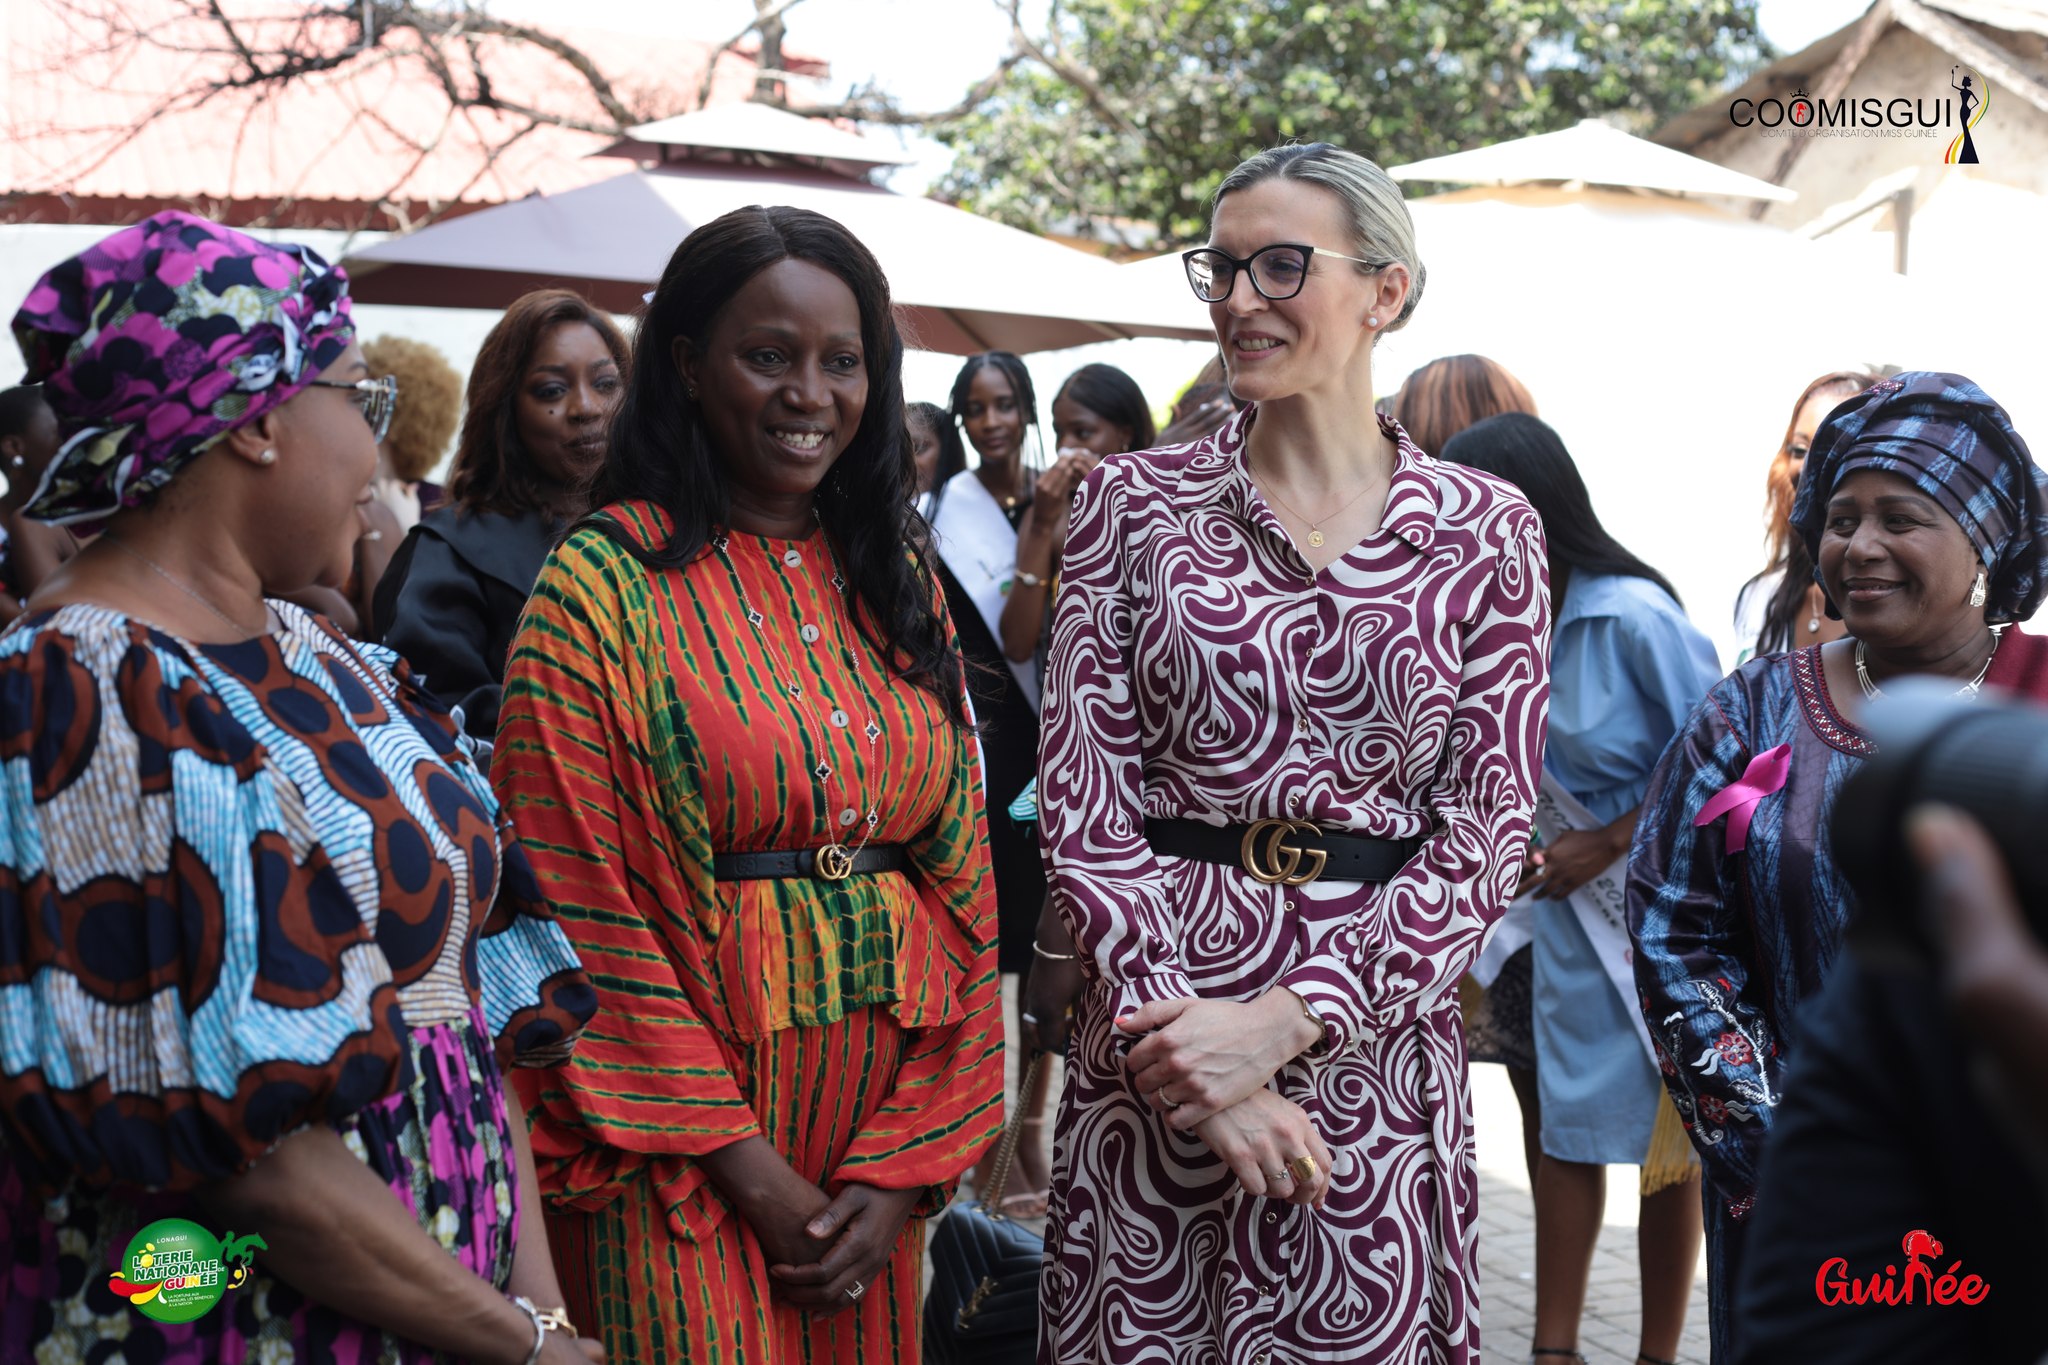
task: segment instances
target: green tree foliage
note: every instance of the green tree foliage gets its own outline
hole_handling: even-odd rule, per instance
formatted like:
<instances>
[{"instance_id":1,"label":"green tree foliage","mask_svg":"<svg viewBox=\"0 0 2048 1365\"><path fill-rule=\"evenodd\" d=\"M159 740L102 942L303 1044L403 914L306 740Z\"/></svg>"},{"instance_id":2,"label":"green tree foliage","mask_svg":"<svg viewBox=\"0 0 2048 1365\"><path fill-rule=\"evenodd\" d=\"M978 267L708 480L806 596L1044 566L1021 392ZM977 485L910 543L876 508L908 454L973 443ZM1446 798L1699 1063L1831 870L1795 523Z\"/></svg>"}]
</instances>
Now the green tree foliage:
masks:
<instances>
[{"instance_id":1,"label":"green tree foliage","mask_svg":"<svg viewBox=\"0 0 2048 1365\"><path fill-rule=\"evenodd\" d=\"M965 117L931 130L955 149L956 164L938 191L988 216L1031 229L1054 223L1135 223L1156 227L1164 245L1197 240L1204 231L1206 199L1228 168L1251 151L1290 139L1327 140L1391 165L1568 126L1582 117L1605 117L1640 133L1746 76L1771 55L1756 26L1755 0L1101 0L1067 0L1055 10L1047 61L1020 68L996 94Z\"/></svg>"}]
</instances>

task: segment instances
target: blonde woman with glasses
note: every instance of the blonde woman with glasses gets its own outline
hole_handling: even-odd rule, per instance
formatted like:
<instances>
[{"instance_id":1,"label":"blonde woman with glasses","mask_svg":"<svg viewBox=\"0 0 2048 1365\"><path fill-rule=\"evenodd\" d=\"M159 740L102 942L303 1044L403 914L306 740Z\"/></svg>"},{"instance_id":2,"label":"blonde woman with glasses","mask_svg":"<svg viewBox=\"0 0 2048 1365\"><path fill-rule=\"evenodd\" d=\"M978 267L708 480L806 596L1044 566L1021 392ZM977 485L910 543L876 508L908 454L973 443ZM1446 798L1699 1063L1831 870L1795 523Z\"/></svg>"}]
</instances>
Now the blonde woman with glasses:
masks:
<instances>
[{"instance_id":1,"label":"blonde woman with glasses","mask_svg":"<svg viewBox=\"0 0 2048 1365\"><path fill-rule=\"evenodd\" d=\"M1373 402L1374 344L1412 316L1425 276L1400 190L1372 162L1322 143L1267 150L1235 169L1219 188L1208 245L1187 253L1189 283L1208 306L1240 410L1211 435L1180 449L1109 457L1082 483L1064 559L1043 711L1039 795L1051 889L1086 971L1059 1116L1041 1361L1478 1361L1473 1169L1457 984L1513 889L1527 843L1547 697L1548 598L1540 523L1526 501L1501 481L1426 456Z\"/></svg>"}]
</instances>

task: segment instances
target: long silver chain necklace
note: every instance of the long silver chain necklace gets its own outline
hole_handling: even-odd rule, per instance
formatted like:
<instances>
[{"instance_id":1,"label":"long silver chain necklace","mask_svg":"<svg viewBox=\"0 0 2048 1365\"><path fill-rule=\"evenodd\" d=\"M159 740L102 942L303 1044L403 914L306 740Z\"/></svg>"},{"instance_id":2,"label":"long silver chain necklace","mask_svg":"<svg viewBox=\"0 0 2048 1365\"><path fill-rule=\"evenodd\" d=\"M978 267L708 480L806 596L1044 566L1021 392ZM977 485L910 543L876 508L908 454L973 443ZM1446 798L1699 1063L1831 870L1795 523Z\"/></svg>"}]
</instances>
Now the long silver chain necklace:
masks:
<instances>
[{"instance_id":1,"label":"long silver chain necklace","mask_svg":"<svg viewBox=\"0 0 2048 1365\"><path fill-rule=\"evenodd\" d=\"M233 618L203 594L180 579L109 531L101 534L99 538L141 563L238 632L251 632L251 627ZM267 633L269 626L269 613L266 605L264 624L254 630L255 635Z\"/></svg>"},{"instance_id":2,"label":"long silver chain necklace","mask_svg":"<svg viewBox=\"0 0 2048 1365\"><path fill-rule=\"evenodd\" d=\"M823 784L835 774L829 759L831 722L818 710L810 692L798 680L798 671L765 629L766 615L751 601L728 550L729 537L721 532L710 543L726 568L746 618L763 647L790 680L784 690L798 701L798 718L814 750L824 756L812 772ZM862 765L856 764L853 776L857 806L867 805L861 841L849 850L843 842L835 839L814 855L816 868L828 880L840 880L851 873L854 858L868 844L879 824L878 810L869 803ZM883 731L873 713L875 703L859 673L839 612L833 615L834 639L868 707L862 732L873 751ZM833 564L832 588L843 597L847 585L828 534L821 532ZM806 721L817 723L815 732Z\"/></svg>"},{"instance_id":3,"label":"long silver chain necklace","mask_svg":"<svg viewBox=\"0 0 2048 1365\"><path fill-rule=\"evenodd\" d=\"M1853 656L1855 675L1864 698L1875 699L1883 694L1871 679L1867 667L1866 646L1860 638L1856 643ZM1993 641L1992 648L1985 661L1974 677L1956 692L1957 696L1977 694L1984 682L1995 658L2004 630L2003 626L1992 627Z\"/></svg>"}]
</instances>

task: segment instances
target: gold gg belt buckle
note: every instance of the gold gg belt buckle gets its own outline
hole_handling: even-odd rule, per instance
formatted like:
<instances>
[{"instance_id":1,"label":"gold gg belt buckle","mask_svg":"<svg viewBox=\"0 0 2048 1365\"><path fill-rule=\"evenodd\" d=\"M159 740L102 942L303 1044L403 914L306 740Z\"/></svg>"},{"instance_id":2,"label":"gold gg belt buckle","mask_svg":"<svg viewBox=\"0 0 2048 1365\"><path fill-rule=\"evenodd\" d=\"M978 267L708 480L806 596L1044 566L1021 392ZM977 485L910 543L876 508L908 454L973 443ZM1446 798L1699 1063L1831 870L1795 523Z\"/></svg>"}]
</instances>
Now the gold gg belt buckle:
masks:
<instances>
[{"instance_id":1,"label":"gold gg belt buckle","mask_svg":"<svg viewBox=\"0 0 2048 1365\"><path fill-rule=\"evenodd\" d=\"M844 880L851 875L854 865L854 854L840 844L832 843L818 850L814 856L814 872L819 879L835 882Z\"/></svg>"},{"instance_id":2,"label":"gold gg belt buckle","mask_svg":"<svg viewBox=\"0 0 2048 1365\"><path fill-rule=\"evenodd\" d=\"M1306 849L1286 841L1287 835L1315 833L1319 828L1312 822L1279 818L1258 820L1248 828L1241 843L1241 862L1245 871L1261 883L1299 886L1315 880L1323 871L1328 861L1328 852L1321 849Z\"/></svg>"}]
</instances>

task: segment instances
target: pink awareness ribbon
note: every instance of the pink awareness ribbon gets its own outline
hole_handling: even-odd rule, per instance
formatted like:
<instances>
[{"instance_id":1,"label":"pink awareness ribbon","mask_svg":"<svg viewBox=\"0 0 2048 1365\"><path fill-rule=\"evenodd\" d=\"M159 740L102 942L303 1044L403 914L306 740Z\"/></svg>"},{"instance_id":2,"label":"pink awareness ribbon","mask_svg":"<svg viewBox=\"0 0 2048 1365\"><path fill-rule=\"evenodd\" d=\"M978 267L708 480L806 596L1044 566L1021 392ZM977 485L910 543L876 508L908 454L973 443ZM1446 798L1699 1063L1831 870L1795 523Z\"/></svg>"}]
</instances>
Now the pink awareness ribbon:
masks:
<instances>
[{"instance_id":1,"label":"pink awareness ribbon","mask_svg":"<svg viewBox=\"0 0 2048 1365\"><path fill-rule=\"evenodd\" d=\"M1726 850L1730 855L1745 850L1749 827L1758 803L1765 797L1782 789L1788 777L1791 746L1788 742L1756 756L1748 765L1740 779L1711 798L1695 818L1695 827L1704 827L1725 813L1729 817L1726 829Z\"/></svg>"}]
</instances>

